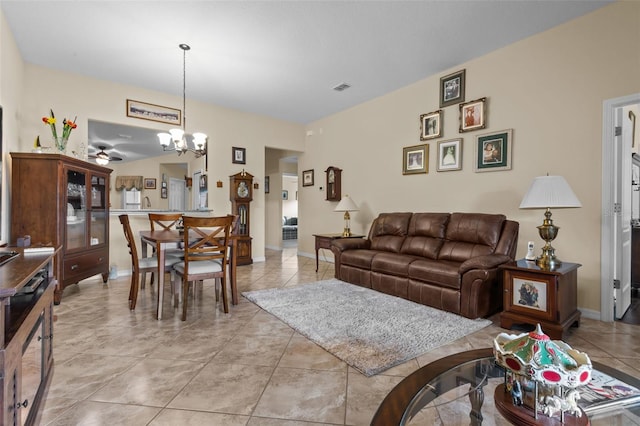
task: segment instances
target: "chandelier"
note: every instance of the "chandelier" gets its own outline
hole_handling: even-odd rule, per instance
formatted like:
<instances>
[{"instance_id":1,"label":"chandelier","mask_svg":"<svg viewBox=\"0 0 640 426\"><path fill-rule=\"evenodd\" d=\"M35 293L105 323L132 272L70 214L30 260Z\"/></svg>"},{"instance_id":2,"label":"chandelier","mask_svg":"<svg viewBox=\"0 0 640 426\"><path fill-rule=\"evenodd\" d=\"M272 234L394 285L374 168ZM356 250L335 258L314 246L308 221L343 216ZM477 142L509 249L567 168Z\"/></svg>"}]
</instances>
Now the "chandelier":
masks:
<instances>
[{"instance_id":1,"label":"chandelier","mask_svg":"<svg viewBox=\"0 0 640 426\"><path fill-rule=\"evenodd\" d=\"M164 151L175 151L180 155L189 151L194 153L198 157L206 155L206 149L207 135L203 133L195 133L192 135L194 148L189 147L189 143L185 132L186 128L186 51L190 50L190 46L186 44L180 44L179 46L183 51L183 128L178 128L170 129L168 133L164 132L158 134L159 141Z\"/></svg>"}]
</instances>

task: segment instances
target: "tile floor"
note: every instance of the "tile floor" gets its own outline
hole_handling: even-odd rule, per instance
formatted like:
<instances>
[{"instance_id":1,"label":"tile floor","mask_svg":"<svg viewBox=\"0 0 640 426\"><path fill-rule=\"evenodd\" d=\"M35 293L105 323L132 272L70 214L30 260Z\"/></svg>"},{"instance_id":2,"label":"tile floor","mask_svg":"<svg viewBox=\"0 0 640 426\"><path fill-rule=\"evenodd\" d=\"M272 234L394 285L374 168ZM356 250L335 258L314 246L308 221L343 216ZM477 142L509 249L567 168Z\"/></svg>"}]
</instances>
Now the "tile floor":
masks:
<instances>
[{"instance_id":1,"label":"tile floor","mask_svg":"<svg viewBox=\"0 0 640 426\"><path fill-rule=\"evenodd\" d=\"M212 288L206 284L198 303L191 303L187 322L182 322L171 306L170 297L165 297L165 318L160 321L154 319L155 292L148 286L141 291L136 312L129 312L127 303L129 278L123 277L105 284L97 277L67 288L61 304L55 307L54 346L55 367L39 424L64 426L75 425L247 425L251 426L368 425L382 399L404 377L425 364L452 353L490 346L493 338L501 331L493 316L494 325L370 378L365 377L243 298L225 315L215 303ZM588 352L592 358L639 377L640 326L618 323L605 323L584 319L579 329L574 329L565 340L576 348ZM267 250L267 261L239 268L238 281L240 291L295 285L333 277L333 264L322 262L316 274L314 259L297 256L294 247L279 251ZM430 424L448 424L440 418Z\"/></svg>"}]
</instances>

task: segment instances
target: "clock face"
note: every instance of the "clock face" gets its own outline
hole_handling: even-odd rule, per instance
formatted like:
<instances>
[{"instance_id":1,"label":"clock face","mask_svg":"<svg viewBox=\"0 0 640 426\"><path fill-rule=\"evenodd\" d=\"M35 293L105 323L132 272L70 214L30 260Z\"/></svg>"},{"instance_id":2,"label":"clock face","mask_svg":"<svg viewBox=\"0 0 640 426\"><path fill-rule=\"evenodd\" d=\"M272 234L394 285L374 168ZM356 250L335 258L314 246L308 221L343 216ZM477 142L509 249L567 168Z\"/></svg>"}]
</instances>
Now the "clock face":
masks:
<instances>
[{"instance_id":1,"label":"clock face","mask_svg":"<svg viewBox=\"0 0 640 426\"><path fill-rule=\"evenodd\" d=\"M245 198L249 196L249 190L246 183L247 182L241 181L238 186L237 193L240 198Z\"/></svg>"}]
</instances>

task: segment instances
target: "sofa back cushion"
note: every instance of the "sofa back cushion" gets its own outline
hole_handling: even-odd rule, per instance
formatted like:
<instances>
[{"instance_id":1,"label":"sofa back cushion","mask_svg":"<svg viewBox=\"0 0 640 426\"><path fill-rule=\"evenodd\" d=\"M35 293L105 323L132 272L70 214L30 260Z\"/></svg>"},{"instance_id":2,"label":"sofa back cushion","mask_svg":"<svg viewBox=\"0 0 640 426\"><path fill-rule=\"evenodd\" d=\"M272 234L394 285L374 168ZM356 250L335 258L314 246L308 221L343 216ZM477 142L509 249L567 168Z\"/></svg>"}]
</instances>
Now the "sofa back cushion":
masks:
<instances>
[{"instance_id":1,"label":"sofa back cushion","mask_svg":"<svg viewBox=\"0 0 640 426\"><path fill-rule=\"evenodd\" d=\"M447 226L444 243L438 255L438 259L448 260L462 262L472 257L494 253L500 237L506 217L500 214L460 213L452 213Z\"/></svg>"},{"instance_id":2,"label":"sofa back cushion","mask_svg":"<svg viewBox=\"0 0 640 426\"><path fill-rule=\"evenodd\" d=\"M440 250L444 242L445 234L450 216L450 213L414 213L411 218L408 229L408 233L402 246L401 253L433 259L437 259Z\"/></svg>"},{"instance_id":3,"label":"sofa back cushion","mask_svg":"<svg viewBox=\"0 0 640 426\"><path fill-rule=\"evenodd\" d=\"M369 239L371 242L371 249L399 253L407 234L409 222L413 213L382 213L374 220L369 233Z\"/></svg>"}]
</instances>

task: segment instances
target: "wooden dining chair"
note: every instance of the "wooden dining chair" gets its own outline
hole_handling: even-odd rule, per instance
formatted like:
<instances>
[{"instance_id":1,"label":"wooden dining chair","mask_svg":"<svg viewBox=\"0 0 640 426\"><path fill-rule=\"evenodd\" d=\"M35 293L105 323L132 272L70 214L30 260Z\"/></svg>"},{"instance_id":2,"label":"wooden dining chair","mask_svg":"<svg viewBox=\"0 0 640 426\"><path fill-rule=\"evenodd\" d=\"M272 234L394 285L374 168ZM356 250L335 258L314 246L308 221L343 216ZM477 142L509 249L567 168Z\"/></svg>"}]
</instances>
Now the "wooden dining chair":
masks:
<instances>
[{"instance_id":1,"label":"wooden dining chair","mask_svg":"<svg viewBox=\"0 0 640 426\"><path fill-rule=\"evenodd\" d=\"M178 276L182 277L182 321L186 320L188 305L188 296L190 283L197 281L203 281L207 279L216 279L215 285L219 284L222 294L223 308L225 313L229 312L226 287L227 275L227 269L231 229L234 219L233 214L221 217L183 217L185 254L184 261L176 263L173 267Z\"/></svg>"},{"instance_id":2,"label":"wooden dining chair","mask_svg":"<svg viewBox=\"0 0 640 426\"><path fill-rule=\"evenodd\" d=\"M136 306L140 277L147 272L155 272L158 268L158 261L156 256L140 258L137 249L134 236L132 232L128 215L119 215L119 220L122 225L132 261L132 270L129 297L129 306L130 310L134 310ZM173 269L173 265L181 260L176 257L166 257L164 271L171 273L171 280L172 294L176 295L175 286L175 275ZM163 289L158 288L157 291L163 291Z\"/></svg>"},{"instance_id":3,"label":"wooden dining chair","mask_svg":"<svg viewBox=\"0 0 640 426\"><path fill-rule=\"evenodd\" d=\"M182 213L148 213L148 217L151 231L158 230L176 230L181 225ZM178 244L173 247L167 247L165 254L166 257L173 256L182 259L184 255L184 249ZM146 280L146 273L143 275L141 288L144 288ZM154 272L151 272L150 285L153 285L154 281ZM152 251L155 255L155 246L153 246Z\"/></svg>"}]
</instances>

